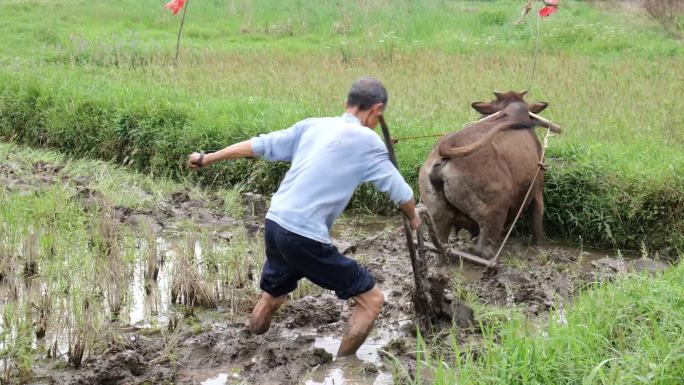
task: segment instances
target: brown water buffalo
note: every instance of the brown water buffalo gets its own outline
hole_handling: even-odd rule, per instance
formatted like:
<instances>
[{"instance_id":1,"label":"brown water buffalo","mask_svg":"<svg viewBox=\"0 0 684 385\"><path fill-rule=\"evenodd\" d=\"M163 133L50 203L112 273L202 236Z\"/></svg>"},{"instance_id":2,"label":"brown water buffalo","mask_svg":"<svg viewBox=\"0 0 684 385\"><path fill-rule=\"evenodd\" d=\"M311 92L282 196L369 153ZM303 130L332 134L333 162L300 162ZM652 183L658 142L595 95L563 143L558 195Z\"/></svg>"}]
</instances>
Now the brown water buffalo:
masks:
<instances>
[{"instance_id":1,"label":"brown water buffalo","mask_svg":"<svg viewBox=\"0 0 684 385\"><path fill-rule=\"evenodd\" d=\"M460 131L445 135L437 142L420 171L419 180L421 197L434 221L438 237L442 243L446 242L452 229L457 232L466 228L472 235L477 237L476 253L485 258L493 258L504 226L511 223L521 206L530 185L535 182L529 197L524 204L531 214L533 236L535 243L542 239L543 197L543 170L534 182L534 177L540 162L541 145L532 127L539 125L549 127L548 121L542 122L529 114L538 113L548 106L545 102L529 104L524 101L525 92L511 92L505 93L494 92L496 99L491 102L476 102L471 106L483 115L483 120L468 125ZM560 132L560 127L550 124L551 131Z\"/></svg>"}]
</instances>

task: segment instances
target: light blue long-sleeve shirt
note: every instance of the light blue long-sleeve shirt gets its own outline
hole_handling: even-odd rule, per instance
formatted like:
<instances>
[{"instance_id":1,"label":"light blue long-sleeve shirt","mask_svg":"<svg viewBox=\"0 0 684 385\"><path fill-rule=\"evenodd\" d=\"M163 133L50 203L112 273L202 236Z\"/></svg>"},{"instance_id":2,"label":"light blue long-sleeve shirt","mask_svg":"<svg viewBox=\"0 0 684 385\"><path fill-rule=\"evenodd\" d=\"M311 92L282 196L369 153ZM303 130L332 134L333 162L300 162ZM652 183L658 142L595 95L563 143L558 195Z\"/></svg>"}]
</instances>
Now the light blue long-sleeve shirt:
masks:
<instances>
[{"instance_id":1,"label":"light blue long-sleeve shirt","mask_svg":"<svg viewBox=\"0 0 684 385\"><path fill-rule=\"evenodd\" d=\"M324 243L330 243L329 231L332 225L348 204L356 187L363 182L371 182L378 190L388 193L393 202L400 204L410 201L414 192L391 162L385 145L375 132L363 126L354 115L346 113L340 117L306 119L287 129L251 138L252 152L272 161L291 161L291 166L273 197L266 218L274 221L284 228L302 236Z\"/></svg>"}]
</instances>

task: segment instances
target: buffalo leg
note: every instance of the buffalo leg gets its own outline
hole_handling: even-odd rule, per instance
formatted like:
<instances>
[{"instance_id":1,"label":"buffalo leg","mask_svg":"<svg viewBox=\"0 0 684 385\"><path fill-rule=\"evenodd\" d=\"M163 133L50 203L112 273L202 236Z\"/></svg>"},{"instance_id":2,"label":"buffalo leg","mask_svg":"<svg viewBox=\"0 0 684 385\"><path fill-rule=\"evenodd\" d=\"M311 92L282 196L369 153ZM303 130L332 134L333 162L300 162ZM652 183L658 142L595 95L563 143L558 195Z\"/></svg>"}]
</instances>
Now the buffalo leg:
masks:
<instances>
[{"instance_id":1,"label":"buffalo leg","mask_svg":"<svg viewBox=\"0 0 684 385\"><path fill-rule=\"evenodd\" d=\"M455 218L451 208L446 206L443 202L439 202L439 204L433 204L425 211L431 216L436 234L442 244L446 245L450 234L453 228Z\"/></svg>"},{"instance_id":2,"label":"buffalo leg","mask_svg":"<svg viewBox=\"0 0 684 385\"><path fill-rule=\"evenodd\" d=\"M418 212L424 225L427 227L429 236L430 236L431 240L438 251L439 257L439 265L444 265L446 262L446 254L445 243L442 243L439 237L434 223L433 218L430 214L428 208L423 204L419 204L417 208L418 208ZM421 237L421 231L419 228L419 237Z\"/></svg>"},{"instance_id":3,"label":"buffalo leg","mask_svg":"<svg viewBox=\"0 0 684 385\"><path fill-rule=\"evenodd\" d=\"M497 242L500 237L506 219L507 211L502 209L500 212L494 212L485 220L480 223L480 233L478 237L478 241L476 247L477 252L484 258L488 259L492 259L496 252Z\"/></svg>"},{"instance_id":4,"label":"buffalo leg","mask_svg":"<svg viewBox=\"0 0 684 385\"><path fill-rule=\"evenodd\" d=\"M538 245L543 241L543 218L544 206L542 193L538 193L533 201L530 206L531 221L532 228L533 244Z\"/></svg>"}]
</instances>

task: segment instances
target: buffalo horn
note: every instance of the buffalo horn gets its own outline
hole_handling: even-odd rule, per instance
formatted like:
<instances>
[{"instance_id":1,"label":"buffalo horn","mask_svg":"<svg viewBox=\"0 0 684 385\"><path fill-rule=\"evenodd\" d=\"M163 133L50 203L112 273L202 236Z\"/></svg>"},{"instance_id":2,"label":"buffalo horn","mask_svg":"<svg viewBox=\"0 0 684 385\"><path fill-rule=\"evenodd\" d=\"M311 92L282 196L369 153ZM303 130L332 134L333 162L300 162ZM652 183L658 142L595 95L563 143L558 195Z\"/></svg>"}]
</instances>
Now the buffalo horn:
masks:
<instances>
[{"instance_id":1,"label":"buffalo horn","mask_svg":"<svg viewBox=\"0 0 684 385\"><path fill-rule=\"evenodd\" d=\"M488 115L478 120L478 122L480 122L484 121L489 120L501 114L502 112L503 111L498 111L490 115Z\"/></svg>"},{"instance_id":2,"label":"buffalo horn","mask_svg":"<svg viewBox=\"0 0 684 385\"><path fill-rule=\"evenodd\" d=\"M550 130L555 133L560 133L562 132L562 128L558 125L538 115L531 112L530 111L529 115L531 118L536 119L545 124L548 125Z\"/></svg>"}]
</instances>

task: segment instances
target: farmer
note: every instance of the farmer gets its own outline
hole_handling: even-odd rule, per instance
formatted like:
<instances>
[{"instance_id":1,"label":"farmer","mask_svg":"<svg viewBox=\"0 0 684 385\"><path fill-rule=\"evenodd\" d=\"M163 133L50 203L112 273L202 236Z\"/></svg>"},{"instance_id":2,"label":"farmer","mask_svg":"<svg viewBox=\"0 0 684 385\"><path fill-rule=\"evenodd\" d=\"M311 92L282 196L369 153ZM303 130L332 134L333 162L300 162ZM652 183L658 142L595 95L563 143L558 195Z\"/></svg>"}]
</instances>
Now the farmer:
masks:
<instances>
[{"instance_id":1,"label":"farmer","mask_svg":"<svg viewBox=\"0 0 684 385\"><path fill-rule=\"evenodd\" d=\"M337 354L338 357L354 354L368 336L384 302L383 295L371 274L354 260L340 253L331 243L329 233L331 225L347 205L356 187L363 182L370 182L379 190L386 193L408 216L414 229L418 228L420 220L416 212L413 191L390 161L385 145L373 130L378 124L388 100L386 88L375 78L361 78L353 83L346 99L344 114L340 117L312 118L301 121L287 129L259 136L230 146L212 154L191 153L187 164L194 170L218 161L246 157L262 156L271 161L290 161L291 166L272 199L265 222L265 243L266 261L263 267L260 285L263 292L250 317L249 328L252 333L261 334L269 330L272 314L285 302L288 293L294 291L300 278L305 278L326 289L333 290L338 298L345 300L353 297L356 303Z\"/></svg>"}]
</instances>

